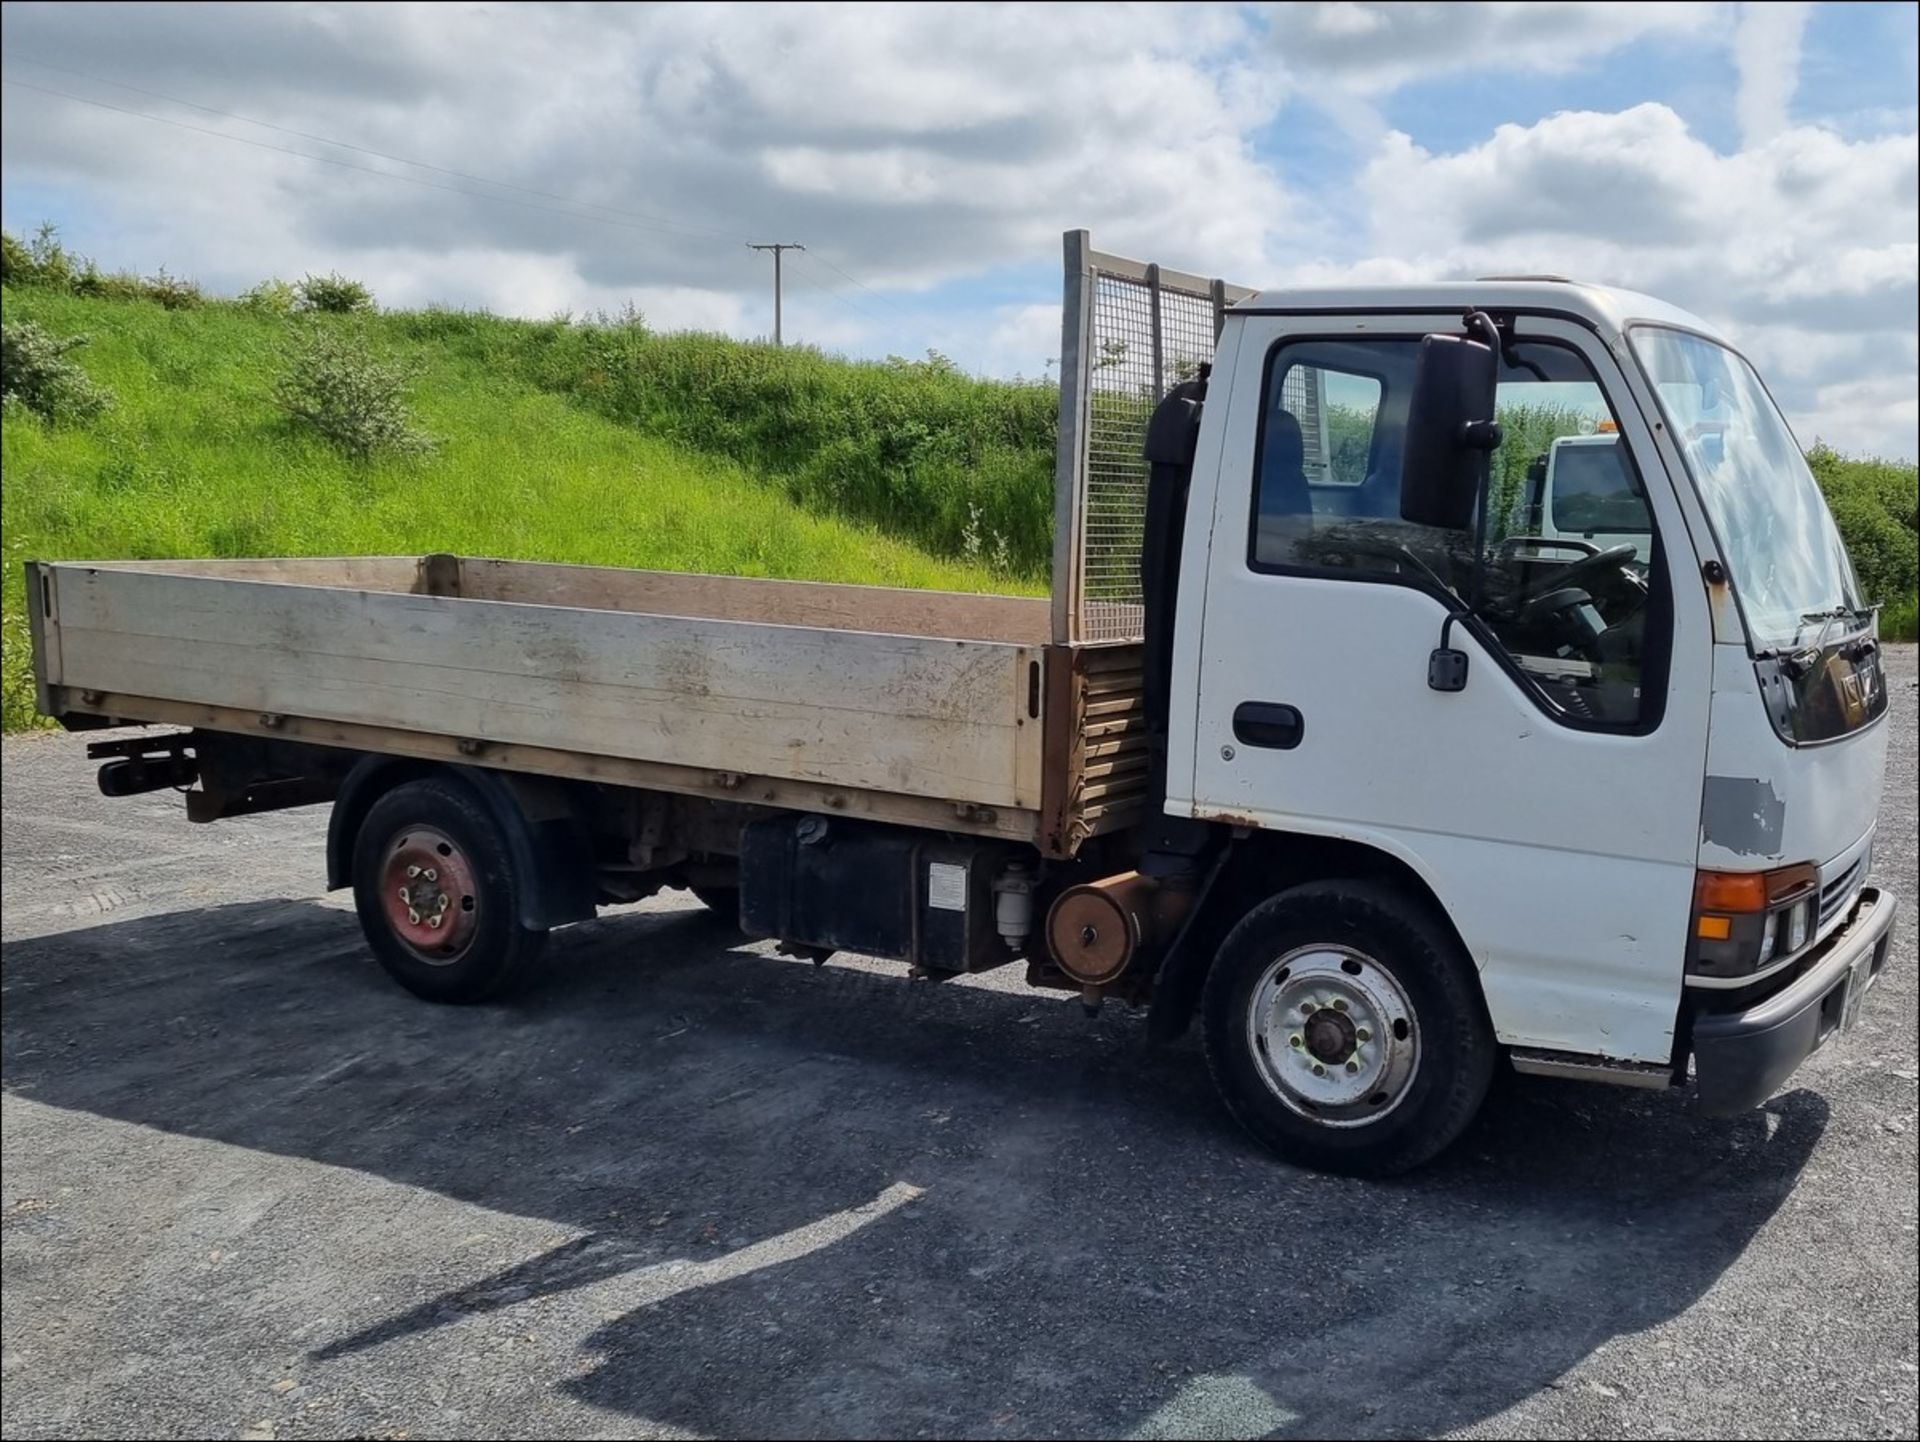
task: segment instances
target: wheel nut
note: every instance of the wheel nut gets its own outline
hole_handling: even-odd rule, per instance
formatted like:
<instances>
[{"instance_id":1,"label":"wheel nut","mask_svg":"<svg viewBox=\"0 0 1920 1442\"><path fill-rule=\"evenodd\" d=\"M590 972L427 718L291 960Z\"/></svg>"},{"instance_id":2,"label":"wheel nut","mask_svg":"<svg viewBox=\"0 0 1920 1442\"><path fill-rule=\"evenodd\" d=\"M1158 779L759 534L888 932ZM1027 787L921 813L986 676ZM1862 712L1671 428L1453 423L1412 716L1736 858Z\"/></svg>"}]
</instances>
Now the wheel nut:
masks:
<instances>
[{"instance_id":1,"label":"wheel nut","mask_svg":"<svg viewBox=\"0 0 1920 1442\"><path fill-rule=\"evenodd\" d=\"M1326 1075L1325 1068L1322 1064L1315 1063L1312 1068L1313 1074L1318 1077L1322 1077Z\"/></svg>"},{"instance_id":2,"label":"wheel nut","mask_svg":"<svg viewBox=\"0 0 1920 1442\"><path fill-rule=\"evenodd\" d=\"M1348 1002L1343 998L1335 998L1332 1003L1333 1008L1344 1013L1348 1008Z\"/></svg>"},{"instance_id":3,"label":"wheel nut","mask_svg":"<svg viewBox=\"0 0 1920 1442\"><path fill-rule=\"evenodd\" d=\"M1312 1015L1316 1009L1315 1004L1311 1002L1306 1002L1301 1005L1301 1012L1306 1015Z\"/></svg>"},{"instance_id":4,"label":"wheel nut","mask_svg":"<svg viewBox=\"0 0 1920 1442\"><path fill-rule=\"evenodd\" d=\"M437 909L442 912L446 911L450 904L450 897L443 893L438 897Z\"/></svg>"},{"instance_id":5,"label":"wheel nut","mask_svg":"<svg viewBox=\"0 0 1920 1442\"><path fill-rule=\"evenodd\" d=\"M437 929L441 927L444 918L438 914L429 917L426 924L433 929Z\"/></svg>"},{"instance_id":6,"label":"wheel nut","mask_svg":"<svg viewBox=\"0 0 1920 1442\"><path fill-rule=\"evenodd\" d=\"M423 873L425 879L430 882L437 882L437 871L433 868L426 868Z\"/></svg>"},{"instance_id":7,"label":"wheel nut","mask_svg":"<svg viewBox=\"0 0 1920 1442\"><path fill-rule=\"evenodd\" d=\"M1290 1046L1297 1049L1303 1046L1303 1037L1297 1033L1289 1037Z\"/></svg>"},{"instance_id":8,"label":"wheel nut","mask_svg":"<svg viewBox=\"0 0 1920 1442\"><path fill-rule=\"evenodd\" d=\"M420 876L421 872L421 868L416 865L409 865L407 869L407 874L409 878L416 878Z\"/></svg>"},{"instance_id":9,"label":"wheel nut","mask_svg":"<svg viewBox=\"0 0 1920 1442\"><path fill-rule=\"evenodd\" d=\"M417 910L409 909L408 914L409 923L417 925L421 919L420 915Z\"/></svg>"},{"instance_id":10,"label":"wheel nut","mask_svg":"<svg viewBox=\"0 0 1920 1442\"><path fill-rule=\"evenodd\" d=\"M1345 1065L1347 1072L1352 1073L1357 1073L1360 1069L1360 1065L1357 1060L1349 1059Z\"/></svg>"},{"instance_id":11,"label":"wheel nut","mask_svg":"<svg viewBox=\"0 0 1920 1442\"><path fill-rule=\"evenodd\" d=\"M411 899L409 887L402 886L398 891L398 898L404 904L411 904Z\"/></svg>"},{"instance_id":12,"label":"wheel nut","mask_svg":"<svg viewBox=\"0 0 1920 1442\"><path fill-rule=\"evenodd\" d=\"M1369 1029L1362 1027L1356 1029L1355 1035L1358 1042L1365 1043L1371 1040L1371 1033Z\"/></svg>"}]
</instances>

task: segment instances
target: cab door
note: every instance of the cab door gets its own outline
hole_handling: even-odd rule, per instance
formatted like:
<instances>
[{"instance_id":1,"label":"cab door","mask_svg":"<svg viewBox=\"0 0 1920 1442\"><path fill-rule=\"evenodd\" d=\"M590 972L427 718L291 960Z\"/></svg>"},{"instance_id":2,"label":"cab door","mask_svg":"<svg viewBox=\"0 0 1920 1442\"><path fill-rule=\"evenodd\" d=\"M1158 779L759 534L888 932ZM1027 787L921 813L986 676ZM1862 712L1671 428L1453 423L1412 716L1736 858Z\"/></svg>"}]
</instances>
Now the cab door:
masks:
<instances>
[{"instance_id":1,"label":"cab door","mask_svg":"<svg viewBox=\"0 0 1920 1442\"><path fill-rule=\"evenodd\" d=\"M1217 465L1194 481L1185 575L1204 578L1204 596L1182 596L1177 662L1192 697L1190 795L1171 777L1169 810L1366 844L1405 862L1439 897L1476 961L1500 1041L1654 1063L1670 1058L1690 918L1707 729L1711 623L1680 506L1619 366L1584 326L1514 314L1498 399L1507 440L1494 455L1484 537L1430 531L1398 517L1400 446L1418 340L1430 331L1457 331L1453 312L1444 315L1244 316L1207 407ZM1527 533L1526 472L1563 435L1618 434L1625 480L1600 498L1604 530L1639 530L1628 547L1538 546ZM1443 634L1469 660L1462 690L1432 689L1428 662ZM1445 624L1474 597L1481 616Z\"/></svg>"}]
</instances>

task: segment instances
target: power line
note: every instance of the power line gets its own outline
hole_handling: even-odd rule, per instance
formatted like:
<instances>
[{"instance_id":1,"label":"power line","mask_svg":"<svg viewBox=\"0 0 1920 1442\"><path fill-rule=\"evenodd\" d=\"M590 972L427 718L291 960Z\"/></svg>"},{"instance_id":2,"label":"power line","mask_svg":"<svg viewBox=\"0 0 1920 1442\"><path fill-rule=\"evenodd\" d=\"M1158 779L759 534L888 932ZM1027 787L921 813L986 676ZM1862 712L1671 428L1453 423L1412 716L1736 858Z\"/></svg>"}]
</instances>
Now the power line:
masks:
<instances>
[{"instance_id":1,"label":"power line","mask_svg":"<svg viewBox=\"0 0 1920 1442\"><path fill-rule=\"evenodd\" d=\"M14 53L8 57L79 78L275 132L468 181L489 185L564 204L606 211L615 216L661 225L677 230L731 240L741 238L730 233L697 226L689 226L664 218L528 187L512 182L467 172L266 121L175 96L61 66L38 58ZM13 82L94 104L103 103L19 81ZM206 132L236 139L222 131ZM153 119L166 121L166 117L148 116ZM121 113L143 114L128 110Z\"/></svg>"},{"instance_id":2,"label":"power line","mask_svg":"<svg viewBox=\"0 0 1920 1442\"><path fill-rule=\"evenodd\" d=\"M825 261L812 250L803 253L806 261L823 265L848 282L887 304L892 311L922 333L922 338L931 340L949 348L964 348L965 343L950 329L932 322L924 314L908 310L881 293L872 290L838 268ZM850 296L840 289L823 285L818 287L822 293L840 302L852 312L872 324L884 328L898 327L898 322Z\"/></svg>"},{"instance_id":3,"label":"power line","mask_svg":"<svg viewBox=\"0 0 1920 1442\"><path fill-rule=\"evenodd\" d=\"M809 252L809 258L836 274L849 283L886 304L901 314L911 319L911 313L884 294L868 286L833 263L816 254Z\"/></svg>"}]
</instances>

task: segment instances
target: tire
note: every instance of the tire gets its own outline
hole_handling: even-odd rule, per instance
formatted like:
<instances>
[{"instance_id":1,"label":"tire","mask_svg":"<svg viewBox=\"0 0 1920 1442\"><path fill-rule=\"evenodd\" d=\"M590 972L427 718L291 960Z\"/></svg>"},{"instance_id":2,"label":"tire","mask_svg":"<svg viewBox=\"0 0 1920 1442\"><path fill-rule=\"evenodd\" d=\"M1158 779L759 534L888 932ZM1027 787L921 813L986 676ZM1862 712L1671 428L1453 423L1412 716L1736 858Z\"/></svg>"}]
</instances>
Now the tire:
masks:
<instances>
[{"instance_id":1,"label":"tire","mask_svg":"<svg viewBox=\"0 0 1920 1442\"><path fill-rule=\"evenodd\" d=\"M1474 1118L1489 1088L1498 1051L1474 967L1457 942L1427 910L1378 882L1327 881L1292 888L1254 907L1225 939L1207 975L1202 1001L1208 1066L1228 1110L1247 1132L1285 1160L1315 1169L1361 1176L1387 1176L1419 1167L1453 1142Z\"/></svg>"},{"instance_id":2,"label":"tire","mask_svg":"<svg viewBox=\"0 0 1920 1442\"><path fill-rule=\"evenodd\" d=\"M738 889L734 887L707 885L690 885L686 888L707 908L719 918L737 925L740 905Z\"/></svg>"},{"instance_id":3,"label":"tire","mask_svg":"<svg viewBox=\"0 0 1920 1442\"><path fill-rule=\"evenodd\" d=\"M471 790L452 778L436 777L405 782L373 803L353 843L353 878L356 909L370 948L390 977L416 996L440 1003L473 1003L501 995L525 975L544 948L548 933L523 927L518 921L521 886L505 835L489 810Z\"/></svg>"}]
</instances>

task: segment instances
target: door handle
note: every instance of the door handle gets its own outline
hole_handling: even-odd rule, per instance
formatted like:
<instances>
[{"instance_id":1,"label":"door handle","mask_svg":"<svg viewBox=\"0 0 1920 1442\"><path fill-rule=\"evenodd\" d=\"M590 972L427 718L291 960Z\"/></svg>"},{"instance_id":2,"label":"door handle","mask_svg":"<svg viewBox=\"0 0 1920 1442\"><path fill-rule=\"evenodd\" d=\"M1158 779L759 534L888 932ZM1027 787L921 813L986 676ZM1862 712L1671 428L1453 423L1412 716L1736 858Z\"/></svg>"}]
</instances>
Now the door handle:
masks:
<instances>
[{"instance_id":1,"label":"door handle","mask_svg":"<svg viewBox=\"0 0 1920 1442\"><path fill-rule=\"evenodd\" d=\"M1291 705L1247 700L1237 706L1232 716L1233 734L1244 745L1286 750L1295 748L1301 743L1304 733L1304 720L1299 710Z\"/></svg>"}]
</instances>

